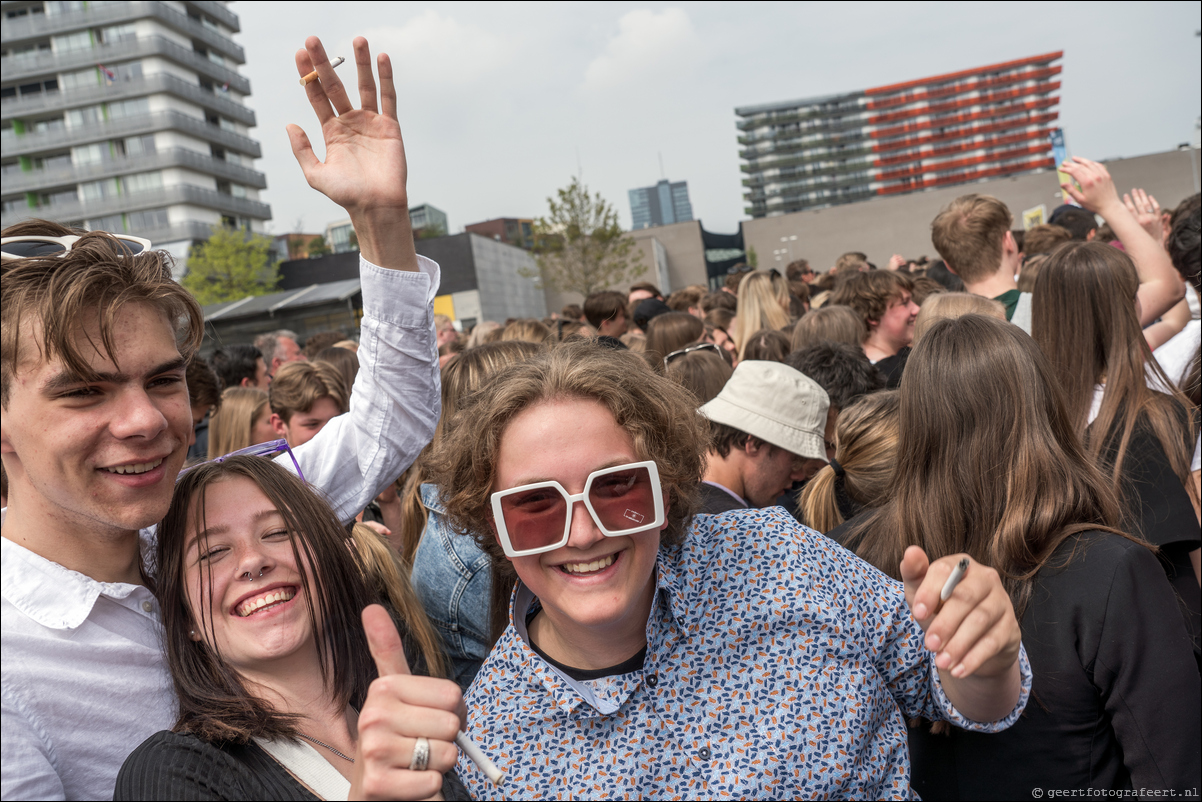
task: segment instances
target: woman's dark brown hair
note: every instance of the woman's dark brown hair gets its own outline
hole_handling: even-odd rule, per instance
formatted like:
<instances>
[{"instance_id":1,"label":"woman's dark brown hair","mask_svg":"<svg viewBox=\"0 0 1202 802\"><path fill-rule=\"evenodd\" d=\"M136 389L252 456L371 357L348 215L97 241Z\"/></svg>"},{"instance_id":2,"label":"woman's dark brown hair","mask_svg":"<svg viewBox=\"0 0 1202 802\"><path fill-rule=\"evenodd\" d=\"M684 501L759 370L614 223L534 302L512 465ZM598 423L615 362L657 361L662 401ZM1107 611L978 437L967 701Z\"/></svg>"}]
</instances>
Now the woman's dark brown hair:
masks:
<instances>
[{"instance_id":1,"label":"woman's dark brown hair","mask_svg":"<svg viewBox=\"0 0 1202 802\"><path fill-rule=\"evenodd\" d=\"M753 334L745 346L742 359L746 361L754 360L784 362L791 350L790 337L780 331L764 329Z\"/></svg>"},{"instance_id":2,"label":"woman's dark brown hair","mask_svg":"<svg viewBox=\"0 0 1202 802\"><path fill-rule=\"evenodd\" d=\"M963 552L998 571L1020 618L1030 597L1032 579L1063 541L1080 532L1099 529L1118 533L1119 511L1117 498L1082 445L1068 413L1051 365L1027 335L1011 324L978 314L937 321L911 354L900 390L900 429L897 462L887 502L848 538L847 547L895 579L906 547L921 545L931 559Z\"/></svg>"},{"instance_id":3,"label":"woman's dark brown hair","mask_svg":"<svg viewBox=\"0 0 1202 802\"><path fill-rule=\"evenodd\" d=\"M1123 494L1123 465L1136 424L1144 419L1165 453L1174 472L1197 507L1198 501L1189 470L1191 454L1182 426L1184 411L1190 404L1156 362L1143 335L1135 305L1139 282L1133 262L1125 253L1107 244L1075 242L1060 246L1045 261L1039 271L1032 302L1032 337L1052 366L1064 391L1070 420L1095 460L1103 467L1115 492ZM1091 424L1088 418L1097 385L1106 387L1095 421ZM1150 376L1166 392L1156 392L1147 387ZM1188 441L1191 445L1195 440L1191 417Z\"/></svg>"},{"instance_id":4,"label":"woman's dark brown hair","mask_svg":"<svg viewBox=\"0 0 1202 802\"><path fill-rule=\"evenodd\" d=\"M213 742L297 736L296 717L282 713L250 691L237 671L229 665L208 637L193 641L190 631L213 632L211 603L201 594L201 609L194 612L189 606L186 583L186 551L190 534L200 532L199 552L205 551L205 500L207 488L219 481L241 478L254 482L278 510L287 528L312 623L325 687L339 705L361 706L376 672L360 619L361 610L373 601L347 543L347 534L329 506L299 478L266 458L236 455L220 463L204 463L181 476L166 516L158 528L157 563L159 570L157 594L161 604L167 660L180 706L174 729ZM197 592L205 595L212 586L211 574Z\"/></svg>"},{"instance_id":5,"label":"woman's dark brown hair","mask_svg":"<svg viewBox=\"0 0 1202 802\"><path fill-rule=\"evenodd\" d=\"M664 491L667 525L660 539L663 545L680 544L697 504L697 488L702 474L704 454L708 444L708 422L697 412L693 395L674 382L651 371L639 355L595 346L591 341L570 342L511 368L484 387L456 415L443 438L437 441L427 466L431 479L441 488L450 524L458 531L471 534L496 565L512 572L494 532L490 500L494 487L496 464L505 431L516 416L536 404L561 399L594 400L608 409L617 423L630 436L639 459L656 461ZM575 422L564 419L563 425L570 428Z\"/></svg>"},{"instance_id":6,"label":"woman's dark brown hair","mask_svg":"<svg viewBox=\"0 0 1202 802\"><path fill-rule=\"evenodd\" d=\"M648 323L646 334L646 347L644 354L649 365L657 372L663 372L663 359L670 353L702 339L705 333L705 326L702 320L686 312L669 312L657 316Z\"/></svg>"},{"instance_id":7,"label":"woman's dark brown hair","mask_svg":"<svg viewBox=\"0 0 1202 802\"><path fill-rule=\"evenodd\" d=\"M666 376L689 390L696 397L696 406L700 406L711 400L719 394L734 371L724 358L710 350L697 350L675 357L665 368Z\"/></svg>"}]
</instances>

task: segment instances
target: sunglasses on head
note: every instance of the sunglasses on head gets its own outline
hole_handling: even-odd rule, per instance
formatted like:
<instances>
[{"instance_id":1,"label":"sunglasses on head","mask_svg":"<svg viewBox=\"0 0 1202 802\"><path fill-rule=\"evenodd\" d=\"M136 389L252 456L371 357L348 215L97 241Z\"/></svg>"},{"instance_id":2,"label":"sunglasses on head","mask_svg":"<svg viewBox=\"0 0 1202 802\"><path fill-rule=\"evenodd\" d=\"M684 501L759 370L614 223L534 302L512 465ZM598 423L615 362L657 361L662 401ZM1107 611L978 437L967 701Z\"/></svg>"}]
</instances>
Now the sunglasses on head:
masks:
<instances>
[{"instance_id":1,"label":"sunglasses on head","mask_svg":"<svg viewBox=\"0 0 1202 802\"><path fill-rule=\"evenodd\" d=\"M75 235L56 237L30 235L24 236L4 237L0 242L0 249L3 261L31 258L62 256L71 251L82 237ZM103 232L106 238L114 243L114 256L136 255L151 250L153 244L148 240L128 235ZM94 236L90 241L102 239Z\"/></svg>"},{"instance_id":2,"label":"sunglasses on head","mask_svg":"<svg viewBox=\"0 0 1202 802\"><path fill-rule=\"evenodd\" d=\"M692 352L704 350L712 350L721 357L721 348L714 343L704 342L694 344L672 352L664 357L664 365L667 366L671 360ZM721 330L717 326L715 330Z\"/></svg>"},{"instance_id":3,"label":"sunglasses on head","mask_svg":"<svg viewBox=\"0 0 1202 802\"><path fill-rule=\"evenodd\" d=\"M601 533L607 537L619 537L661 527L666 519L657 466L651 460L593 471L588 475L582 494L570 495L558 481L538 482L492 493L491 499L494 524L505 554L512 558L553 551L567 544L571 527L573 509L576 502L582 502Z\"/></svg>"},{"instance_id":4,"label":"sunglasses on head","mask_svg":"<svg viewBox=\"0 0 1202 802\"><path fill-rule=\"evenodd\" d=\"M292 462L298 476L303 482L305 479L298 463L286 440L279 439L254 445L184 468L177 477L177 483L188 472L204 465L220 463L231 457L240 456L257 456L271 459L282 453L287 453Z\"/></svg>"}]
</instances>

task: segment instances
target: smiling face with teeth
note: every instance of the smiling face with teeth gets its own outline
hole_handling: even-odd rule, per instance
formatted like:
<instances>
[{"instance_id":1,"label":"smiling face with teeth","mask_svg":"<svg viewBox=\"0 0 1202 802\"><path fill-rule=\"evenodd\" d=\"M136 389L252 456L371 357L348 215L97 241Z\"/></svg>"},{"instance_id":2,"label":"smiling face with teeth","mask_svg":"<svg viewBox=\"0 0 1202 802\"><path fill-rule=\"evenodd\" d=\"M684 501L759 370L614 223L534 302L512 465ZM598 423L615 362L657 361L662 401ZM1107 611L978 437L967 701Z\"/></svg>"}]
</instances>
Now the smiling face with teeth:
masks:
<instances>
[{"instance_id":1,"label":"smiling face with teeth","mask_svg":"<svg viewBox=\"0 0 1202 802\"><path fill-rule=\"evenodd\" d=\"M83 344L102 340L96 311L79 323L78 348L97 378L85 381L58 356L48 361L38 359L38 328L31 322L23 326L18 366L11 380L3 417L3 453L13 490L6 526L17 525L68 540L126 537L162 519L170 503L174 481L183 463L192 426L184 365L171 323L164 311L134 301L114 310L110 354ZM42 554L88 574L96 564L76 566L59 553ZM76 555L87 552L85 546L75 550Z\"/></svg>"},{"instance_id":2,"label":"smiling face with teeth","mask_svg":"<svg viewBox=\"0 0 1202 802\"><path fill-rule=\"evenodd\" d=\"M184 562L188 604L196 624L194 640L206 639L232 668L251 678L267 670L278 674L280 661L312 661L317 659L313 624L305 597L305 582L298 569L292 541L283 517L274 504L253 480L240 476L233 476L208 484L204 494L204 532L198 536L193 526L186 539ZM194 509L188 517L196 521Z\"/></svg>"},{"instance_id":3,"label":"smiling face with teeth","mask_svg":"<svg viewBox=\"0 0 1202 802\"><path fill-rule=\"evenodd\" d=\"M660 528L621 537L604 537L581 502L574 506L568 545L555 551L511 559L520 580L540 599L543 610L530 624L531 638L552 658L578 668L605 668L630 658L645 645L645 631L654 593L654 569L660 541ZM582 493L588 474L602 468L636 462L646 458L637 454L630 435L617 424L608 409L594 400L564 399L535 404L514 417L504 432L498 453L493 492L554 479L571 494Z\"/></svg>"}]
</instances>

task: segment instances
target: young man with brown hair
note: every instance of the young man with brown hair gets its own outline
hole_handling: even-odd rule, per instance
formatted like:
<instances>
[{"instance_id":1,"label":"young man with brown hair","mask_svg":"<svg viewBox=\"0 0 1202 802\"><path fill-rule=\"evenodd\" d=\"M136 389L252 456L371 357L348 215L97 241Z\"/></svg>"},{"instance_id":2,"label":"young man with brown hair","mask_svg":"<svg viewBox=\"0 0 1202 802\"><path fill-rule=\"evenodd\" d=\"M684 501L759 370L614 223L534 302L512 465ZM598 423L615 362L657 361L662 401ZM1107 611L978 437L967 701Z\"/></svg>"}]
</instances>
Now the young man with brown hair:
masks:
<instances>
[{"instance_id":1,"label":"young man with brown hair","mask_svg":"<svg viewBox=\"0 0 1202 802\"><path fill-rule=\"evenodd\" d=\"M972 194L958 197L932 221L932 241L949 270L961 278L968 292L1000 301L1006 306L1007 319L1029 333L1031 329L1031 293L1019 293L1016 279L1019 263L1019 249L1010 230L1012 216L1004 203L990 196ZM1148 227L1160 226L1154 208L1129 210L1123 203L1105 166L1079 156L1060 166L1075 183L1062 184L1062 188L1088 213L1100 215L1115 233L1134 263L1140 282L1138 297L1141 324L1148 325L1174 306L1184 296L1184 287L1159 239L1143 227L1136 214L1146 215Z\"/></svg>"},{"instance_id":2,"label":"young man with brown hair","mask_svg":"<svg viewBox=\"0 0 1202 802\"><path fill-rule=\"evenodd\" d=\"M279 370L269 389L269 401L272 412L270 422L277 435L286 440L291 447L295 448L312 439L332 419L348 411L350 394L343 376L333 365L325 362L294 362L285 365Z\"/></svg>"},{"instance_id":3,"label":"young man with brown hair","mask_svg":"<svg viewBox=\"0 0 1202 802\"><path fill-rule=\"evenodd\" d=\"M168 256L137 242L128 248L106 233L73 231L45 221L33 221L5 231L0 304L0 403L0 453L9 481L9 505L0 515L2 562L2 718L0 794L5 799L109 799L125 756L152 733L172 727L178 707L163 657L158 603L148 586L155 525L167 513L193 425L184 368L201 341L203 320L198 304L172 279ZM381 57L382 113L377 113L376 89L365 39L354 43L363 108L355 110L315 36L296 57L301 76L316 68L321 76L305 90L322 126L327 161L319 162L300 127L288 128L294 153L310 185L346 209L359 236L364 306L360 357L366 377L352 413L336 420L294 455L308 482L325 493L340 519L348 522L405 468L432 436L440 405L432 304L438 288L438 267L415 254L407 209L405 160L388 60ZM41 236L45 252L35 256L17 235Z\"/></svg>"},{"instance_id":4,"label":"young man with brown hair","mask_svg":"<svg viewBox=\"0 0 1202 802\"><path fill-rule=\"evenodd\" d=\"M627 305L626 296L616 291L601 291L590 295L586 298L583 307L583 313L589 324L595 328L601 336L619 337L626 332L628 326Z\"/></svg>"},{"instance_id":5,"label":"young man with brown hair","mask_svg":"<svg viewBox=\"0 0 1202 802\"><path fill-rule=\"evenodd\" d=\"M867 331L863 346L864 352L874 364L896 356L911 344L914 325L919 309L912 299L913 282L907 274L896 271L869 271L852 275L850 279L840 282L830 298L830 304L849 306L861 316Z\"/></svg>"}]
</instances>

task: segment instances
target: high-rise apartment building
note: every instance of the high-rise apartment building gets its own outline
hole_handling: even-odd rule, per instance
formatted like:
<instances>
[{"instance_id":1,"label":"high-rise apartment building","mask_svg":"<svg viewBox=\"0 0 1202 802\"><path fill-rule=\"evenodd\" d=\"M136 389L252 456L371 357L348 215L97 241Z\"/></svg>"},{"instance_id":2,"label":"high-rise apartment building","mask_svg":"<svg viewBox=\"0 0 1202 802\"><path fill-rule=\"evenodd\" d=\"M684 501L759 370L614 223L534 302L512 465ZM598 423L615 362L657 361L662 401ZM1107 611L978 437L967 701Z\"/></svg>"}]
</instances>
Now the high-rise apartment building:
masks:
<instances>
[{"instance_id":1,"label":"high-rise apartment building","mask_svg":"<svg viewBox=\"0 0 1202 802\"><path fill-rule=\"evenodd\" d=\"M241 25L225 3L202 0L141 0L133 2L80 2L76 0L6 0L1 3L0 38L0 160L3 227L29 217L43 217L69 224L142 236L182 258L191 242L207 238L216 224L260 232L272 213L258 198L266 177L252 167L261 147L248 133L257 120L245 103L251 83L236 70L245 60L243 49L231 39Z\"/></svg>"},{"instance_id":2,"label":"high-rise apartment building","mask_svg":"<svg viewBox=\"0 0 1202 802\"><path fill-rule=\"evenodd\" d=\"M665 179L659 181L655 186L632 189L628 191L632 217L632 230L690 221L693 219L692 209L688 194L687 182L670 182Z\"/></svg>"},{"instance_id":3,"label":"high-rise apartment building","mask_svg":"<svg viewBox=\"0 0 1202 802\"><path fill-rule=\"evenodd\" d=\"M755 218L1009 175L1053 167L1049 134L1057 117L1059 60L1064 52L1058 52L850 93L734 109L738 120L747 214Z\"/></svg>"}]
</instances>

